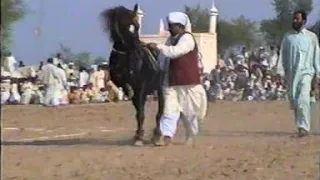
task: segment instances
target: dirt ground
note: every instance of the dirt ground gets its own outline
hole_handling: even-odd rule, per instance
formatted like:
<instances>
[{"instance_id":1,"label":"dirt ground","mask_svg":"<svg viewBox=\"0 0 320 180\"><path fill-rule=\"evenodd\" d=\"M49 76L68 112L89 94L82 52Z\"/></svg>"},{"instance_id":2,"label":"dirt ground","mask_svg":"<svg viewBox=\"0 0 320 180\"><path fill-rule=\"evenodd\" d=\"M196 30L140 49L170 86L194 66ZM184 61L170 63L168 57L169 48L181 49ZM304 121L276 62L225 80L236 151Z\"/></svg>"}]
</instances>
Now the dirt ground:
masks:
<instances>
[{"instance_id":1,"label":"dirt ground","mask_svg":"<svg viewBox=\"0 0 320 180\"><path fill-rule=\"evenodd\" d=\"M222 180L315 180L320 174L320 126L316 123L315 133L309 137L302 139L291 138L294 127L291 113L286 102L243 102L239 103L225 102L209 104L208 114L195 146L187 146L182 144L184 137L183 126L179 125L179 131L173 145L168 147L155 147L149 143L142 147L133 147L131 141L135 129L134 110L130 103L125 102L116 104L100 104L69 106L54 108L48 108L37 106L4 106L2 112L4 116L2 125L3 141L3 165L2 174L4 180L204 180L208 179ZM157 105L150 101L147 105L146 126L146 140L150 140ZM320 119L318 114L317 121Z\"/></svg>"}]
</instances>

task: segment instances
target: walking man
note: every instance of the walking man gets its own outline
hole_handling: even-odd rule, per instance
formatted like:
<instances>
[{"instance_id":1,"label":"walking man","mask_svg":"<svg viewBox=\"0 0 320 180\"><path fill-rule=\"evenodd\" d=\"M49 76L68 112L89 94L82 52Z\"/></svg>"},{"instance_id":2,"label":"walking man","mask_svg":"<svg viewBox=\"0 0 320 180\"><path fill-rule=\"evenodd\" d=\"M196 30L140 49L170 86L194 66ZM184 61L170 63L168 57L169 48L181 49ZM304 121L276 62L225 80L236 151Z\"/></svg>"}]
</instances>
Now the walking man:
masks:
<instances>
[{"instance_id":1,"label":"walking man","mask_svg":"<svg viewBox=\"0 0 320 180\"><path fill-rule=\"evenodd\" d=\"M315 76L315 81L319 81L320 75L320 52L317 37L315 34L305 28L305 25L307 21L307 13L304 11L296 11L293 15L293 19L292 26L293 30L285 34L281 45L280 54L277 70L278 74L286 78L288 85L288 92L291 108L294 112L295 122L298 132L297 137L303 137L308 135L310 130L311 112L311 105L312 99L311 94L311 88L312 80Z\"/></svg>"}]
</instances>

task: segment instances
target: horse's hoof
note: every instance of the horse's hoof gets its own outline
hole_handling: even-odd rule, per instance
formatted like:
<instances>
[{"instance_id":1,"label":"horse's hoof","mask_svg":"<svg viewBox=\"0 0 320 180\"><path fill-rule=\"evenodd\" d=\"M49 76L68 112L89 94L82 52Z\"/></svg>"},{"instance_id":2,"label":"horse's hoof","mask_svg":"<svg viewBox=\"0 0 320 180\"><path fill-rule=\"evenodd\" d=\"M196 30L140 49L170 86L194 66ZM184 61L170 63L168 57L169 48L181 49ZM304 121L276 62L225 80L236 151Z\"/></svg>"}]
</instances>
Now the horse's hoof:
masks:
<instances>
[{"instance_id":1,"label":"horse's hoof","mask_svg":"<svg viewBox=\"0 0 320 180\"><path fill-rule=\"evenodd\" d=\"M157 146L166 146L166 145L163 141L159 140L158 141L154 141L154 145Z\"/></svg>"},{"instance_id":2,"label":"horse's hoof","mask_svg":"<svg viewBox=\"0 0 320 180\"><path fill-rule=\"evenodd\" d=\"M195 139L190 137L186 139L185 144L189 146L195 146Z\"/></svg>"},{"instance_id":3,"label":"horse's hoof","mask_svg":"<svg viewBox=\"0 0 320 180\"><path fill-rule=\"evenodd\" d=\"M160 140L161 136L155 136L151 138L151 142L155 144L157 142Z\"/></svg>"},{"instance_id":4,"label":"horse's hoof","mask_svg":"<svg viewBox=\"0 0 320 180\"><path fill-rule=\"evenodd\" d=\"M136 140L134 143L135 146L143 146L144 144L142 140Z\"/></svg>"}]
</instances>

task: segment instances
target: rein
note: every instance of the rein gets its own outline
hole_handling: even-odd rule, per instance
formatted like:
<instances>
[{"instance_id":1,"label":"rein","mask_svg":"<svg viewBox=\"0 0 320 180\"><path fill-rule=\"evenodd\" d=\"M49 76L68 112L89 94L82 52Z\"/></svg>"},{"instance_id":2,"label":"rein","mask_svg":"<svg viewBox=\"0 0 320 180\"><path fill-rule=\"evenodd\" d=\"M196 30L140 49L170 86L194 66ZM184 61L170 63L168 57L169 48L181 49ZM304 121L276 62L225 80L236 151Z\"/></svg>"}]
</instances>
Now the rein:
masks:
<instances>
[{"instance_id":1,"label":"rein","mask_svg":"<svg viewBox=\"0 0 320 180\"><path fill-rule=\"evenodd\" d=\"M117 53L122 55L126 55L127 53L123 51L116 50L114 47L112 50L113 51Z\"/></svg>"}]
</instances>

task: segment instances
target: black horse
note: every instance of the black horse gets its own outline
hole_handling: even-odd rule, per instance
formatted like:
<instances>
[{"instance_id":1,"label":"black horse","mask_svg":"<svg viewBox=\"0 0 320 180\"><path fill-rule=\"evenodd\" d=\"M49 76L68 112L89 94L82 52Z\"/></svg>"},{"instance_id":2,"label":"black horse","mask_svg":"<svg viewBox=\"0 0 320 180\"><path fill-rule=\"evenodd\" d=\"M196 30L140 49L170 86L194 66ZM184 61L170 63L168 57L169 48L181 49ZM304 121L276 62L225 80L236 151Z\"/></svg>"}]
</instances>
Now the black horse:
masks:
<instances>
[{"instance_id":1,"label":"black horse","mask_svg":"<svg viewBox=\"0 0 320 180\"><path fill-rule=\"evenodd\" d=\"M132 97L132 102L136 110L137 129L134 137L135 145L143 145L144 128L143 128L145 117L145 106L147 95L157 91L158 99L158 112L156 118L156 127L153 133L153 140L158 140L161 135L159 124L160 118L163 112L164 104L163 92L161 87L162 81L162 73L159 67L159 65L155 57L157 56L158 52L147 48L146 44L140 41L138 32L139 28L137 17L138 4L136 4L133 11L121 6L105 10L101 14L104 24L104 31L109 34L110 38L113 43L113 48L110 56L109 63L111 79L118 87L122 87L127 95Z\"/></svg>"}]
</instances>

